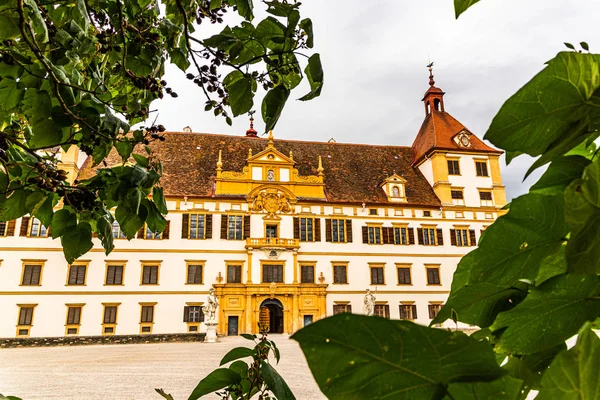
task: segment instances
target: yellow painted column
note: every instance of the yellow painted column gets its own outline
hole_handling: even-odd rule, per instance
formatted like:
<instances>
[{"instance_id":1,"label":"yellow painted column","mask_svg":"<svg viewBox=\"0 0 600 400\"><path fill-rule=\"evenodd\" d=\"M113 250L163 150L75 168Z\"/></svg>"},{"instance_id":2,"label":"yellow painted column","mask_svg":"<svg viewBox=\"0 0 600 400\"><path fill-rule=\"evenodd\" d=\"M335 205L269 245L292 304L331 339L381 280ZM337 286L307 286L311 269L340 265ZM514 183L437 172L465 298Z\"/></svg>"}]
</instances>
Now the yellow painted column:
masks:
<instances>
[{"instance_id":1,"label":"yellow painted column","mask_svg":"<svg viewBox=\"0 0 600 400\"><path fill-rule=\"evenodd\" d=\"M299 311L298 298L298 294L294 292L293 296L292 311L292 321L293 319L292 327L292 331L295 332L299 329L299 324L298 326L299 318Z\"/></svg>"},{"instance_id":2,"label":"yellow painted column","mask_svg":"<svg viewBox=\"0 0 600 400\"><path fill-rule=\"evenodd\" d=\"M323 295L319 295L319 312L320 314L319 319L325 318L326 316L326 296L324 293Z\"/></svg>"},{"instance_id":3,"label":"yellow painted column","mask_svg":"<svg viewBox=\"0 0 600 400\"><path fill-rule=\"evenodd\" d=\"M72 145L67 152L61 152L61 159L58 165L59 168L65 170L67 173L67 180L69 184L72 184L76 178L79 171L78 165L77 164L79 156L79 147Z\"/></svg>"},{"instance_id":4,"label":"yellow painted column","mask_svg":"<svg viewBox=\"0 0 600 400\"><path fill-rule=\"evenodd\" d=\"M501 172L500 168L499 155L490 155L489 158L491 178L492 178L492 186L493 190L494 202L497 207L502 207L506 204L506 200L505 187L502 182Z\"/></svg>"},{"instance_id":5,"label":"yellow painted column","mask_svg":"<svg viewBox=\"0 0 600 400\"><path fill-rule=\"evenodd\" d=\"M291 330L291 323L290 319L292 315L290 312L289 297L286 295L283 303L285 304L284 309L284 333L288 334L292 333Z\"/></svg>"},{"instance_id":6,"label":"yellow painted column","mask_svg":"<svg viewBox=\"0 0 600 400\"><path fill-rule=\"evenodd\" d=\"M249 248L248 251L248 265L247 284L252 284L252 248Z\"/></svg>"},{"instance_id":7,"label":"yellow painted column","mask_svg":"<svg viewBox=\"0 0 600 400\"><path fill-rule=\"evenodd\" d=\"M298 282L298 268L297 251L295 248L293 251L293 273L294 271L293 278L293 284L297 284Z\"/></svg>"},{"instance_id":8,"label":"yellow painted column","mask_svg":"<svg viewBox=\"0 0 600 400\"><path fill-rule=\"evenodd\" d=\"M246 308L245 312L246 320L246 327L245 332L248 333L252 333L252 321L253 317L252 300L252 296L247 294L246 299Z\"/></svg>"},{"instance_id":9,"label":"yellow painted column","mask_svg":"<svg viewBox=\"0 0 600 400\"><path fill-rule=\"evenodd\" d=\"M452 204L451 193L451 187L448 176L448 167L445 153L434 153L430 159L432 164L433 182L433 187L434 191L443 204Z\"/></svg>"}]
</instances>

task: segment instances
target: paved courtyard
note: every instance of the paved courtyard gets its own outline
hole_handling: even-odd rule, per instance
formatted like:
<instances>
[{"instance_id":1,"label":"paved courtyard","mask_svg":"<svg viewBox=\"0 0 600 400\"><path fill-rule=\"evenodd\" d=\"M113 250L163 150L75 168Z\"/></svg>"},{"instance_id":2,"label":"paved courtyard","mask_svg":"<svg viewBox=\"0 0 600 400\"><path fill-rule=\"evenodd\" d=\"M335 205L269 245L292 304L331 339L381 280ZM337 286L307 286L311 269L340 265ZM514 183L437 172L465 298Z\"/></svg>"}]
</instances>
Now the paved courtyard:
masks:
<instances>
[{"instance_id":1,"label":"paved courtyard","mask_svg":"<svg viewBox=\"0 0 600 400\"><path fill-rule=\"evenodd\" d=\"M239 337L228 337L215 344L193 343L140 344L39 348L0 349L0 394L21 396L24 400L93 400L97 399L126 400L159 400L163 398L155 392L153 388L162 388L177 400L186 400L198 381L218 366L220 360L231 348L239 346L251 347L251 342ZM272 335L281 351L281 362L276 367L299 400L325 399L315 383L298 344L283 335Z\"/></svg>"}]
</instances>

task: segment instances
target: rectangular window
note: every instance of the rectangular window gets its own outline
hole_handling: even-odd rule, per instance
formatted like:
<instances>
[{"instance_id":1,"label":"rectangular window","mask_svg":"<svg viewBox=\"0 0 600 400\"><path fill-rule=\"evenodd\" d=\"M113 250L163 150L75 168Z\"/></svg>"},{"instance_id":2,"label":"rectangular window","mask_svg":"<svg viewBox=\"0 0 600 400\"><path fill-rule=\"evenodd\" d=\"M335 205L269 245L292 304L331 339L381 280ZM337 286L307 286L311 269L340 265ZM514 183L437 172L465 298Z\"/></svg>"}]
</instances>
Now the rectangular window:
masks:
<instances>
[{"instance_id":1,"label":"rectangular window","mask_svg":"<svg viewBox=\"0 0 600 400\"><path fill-rule=\"evenodd\" d=\"M428 267L426 268L427 276L427 284L430 285L439 285L441 284L440 279L440 271L438 267Z\"/></svg>"},{"instance_id":2,"label":"rectangular window","mask_svg":"<svg viewBox=\"0 0 600 400\"><path fill-rule=\"evenodd\" d=\"M395 227L393 228L394 234L394 244L399 245L407 245L408 243L408 233L407 235L408 229L405 227Z\"/></svg>"},{"instance_id":3,"label":"rectangular window","mask_svg":"<svg viewBox=\"0 0 600 400\"><path fill-rule=\"evenodd\" d=\"M265 229L265 237L268 238L277 238L278 236L278 232L277 234L278 228L278 226L276 225L267 225Z\"/></svg>"},{"instance_id":4,"label":"rectangular window","mask_svg":"<svg viewBox=\"0 0 600 400\"><path fill-rule=\"evenodd\" d=\"M70 306L68 307L67 318L67 325L80 325L80 323L82 307L78 306Z\"/></svg>"},{"instance_id":5,"label":"rectangular window","mask_svg":"<svg viewBox=\"0 0 600 400\"><path fill-rule=\"evenodd\" d=\"M345 233L346 221L343 219L331 219L332 238L332 242L338 243L342 243L346 241L346 231Z\"/></svg>"},{"instance_id":6,"label":"rectangular window","mask_svg":"<svg viewBox=\"0 0 600 400\"><path fill-rule=\"evenodd\" d=\"M423 217L431 217L431 211L423 211Z\"/></svg>"},{"instance_id":7,"label":"rectangular window","mask_svg":"<svg viewBox=\"0 0 600 400\"><path fill-rule=\"evenodd\" d=\"M342 313L352 313L352 311L351 304L334 304L333 307L333 315L339 314Z\"/></svg>"},{"instance_id":8,"label":"rectangular window","mask_svg":"<svg viewBox=\"0 0 600 400\"><path fill-rule=\"evenodd\" d=\"M314 241L314 218L301 218L299 219L300 235L300 240L303 241Z\"/></svg>"},{"instance_id":9,"label":"rectangular window","mask_svg":"<svg viewBox=\"0 0 600 400\"><path fill-rule=\"evenodd\" d=\"M411 268L409 267L399 267L397 268L398 278L398 284L401 285L410 285L412 284L411 275Z\"/></svg>"},{"instance_id":10,"label":"rectangular window","mask_svg":"<svg viewBox=\"0 0 600 400\"><path fill-rule=\"evenodd\" d=\"M460 175L459 161L457 160L447 160L448 168L448 174L451 175Z\"/></svg>"},{"instance_id":11,"label":"rectangular window","mask_svg":"<svg viewBox=\"0 0 600 400\"><path fill-rule=\"evenodd\" d=\"M86 281L86 277L87 265L71 265L69 269L68 285L85 285Z\"/></svg>"},{"instance_id":12,"label":"rectangular window","mask_svg":"<svg viewBox=\"0 0 600 400\"><path fill-rule=\"evenodd\" d=\"M368 229L368 243L371 244L380 244L382 243L381 238L381 227L375 227L369 226Z\"/></svg>"},{"instance_id":13,"label":"rectangular window","mask_svg":"<svg viewBox=\"0 0 600 400\"><path fill-rule=\"evenodd\" d=\"M124 265L108 265L107 268L105 285L123 285L123 277Z\"/></svg>"},{"instance_id":14,"label":"rectangular window","mask_svg":"<svg viewBox=\"0 0 600 400\"><path fill-rule=\"evenodd\" d=\"M492 193L488 191L480 191L479 194L480 196L481 206L493 206L492 195Z\"/></svg>"},{"instance_id":15,"label":"rectangular window","mask_svg":"<svg viewBox=\"0 0 600 400\"><path fill-rule=\"evenodd\" d=\"M117 306L105 306L104 310L103 323L104 324L116 324L117 316Z\"/></svg>"},{"instance_id":16,"label":"rectangular window","mask_svg":"<svg viewBox=\"0 0 600 400\"><path fill-rule=\"evenodd\" d=\"M374 307L374 315L377 316L389 319L390 317L389 305L385 304L376 304Z\"/></svg>"},{"instance_id":17,"label":"rectangular window","mask_svg":"<svg viewBox=\"0 0 600 400\"><path fill-rule=\"evenodd\" d=\"M205 239L206 218L206 214L189 214L189 239Z\"/></svg>"},{"instance_id":18,"label":"rectangular window","mask_svg":"<svg viewBox=\"0 0 600 400\"><path fill-rule=\"evenodd\" d=\"M47 237L49 233L47 228L41 223L39 219L32 217L30 221L29 235L27 236L34 237Z\"/></svg>"},{"instance_id":19,"label":"rectangular window","mask_svg":"<svg viewBox=\"0 0 600 400\"><path fill-rule=\"evenodd\" d=\"M469 234L468 229L456 229L454 230L456 237L456 245L459 246L468 246L470 245L469 238Z\"/></svg>"},{"instance_id":20,"label":"rectangular window","mask_svg":"<svg viewBox=\"0 0 600 400\"><path fill-rule=\"evenodd\" d=\"M145 235L145 239L162 239L162 232L153 232L146 224L145 228L146 230Z\"/></svg>"},{"instance_id":21,"label":"rectangular window","mask_svg":"<svg viewBox=\"0 0 600 400\"><path fill-rule=\"evenodd\" d=\"M242 266L240 265L228 265L227 268L227 283L242 283L241 280L241 276Z\"/></svg>"},{"instance_id":22,"label":"rectangular window","mask_svg":"<svg viewBox=\"0 0 600 400\"><path fill-rule=\"evenodd\" d=\"M371 276L371 284L384 284L384 267L372 267L370 268Z\"/></svg>"},{"instance_id":23,"label":"rectangular window","mask_svg":"<svg viewBox=\"0 0 600 400\"><path fill-rule=\"evenodd\" d=\"M373 208L371 209L369 209L369 215L378 215L378 210Z\"/></svg>"},{"instance_id":24,"label":"rectangular window","mask_svg":"<svg viewBox=\"0 0 600 400\"><path fill-rule=\"evenodd\" d=\"M18 325L29 326L33 325L32 324L32 320L33 316L34 306L21 306L20 308Z\"/></svg>"},{"instance_id":25,"label":"rectangular window","mask_svg":"<svg viewBox=\"0 0 600 400\"><path fill-rule=\"evenodd\" d=\"M475 162L476 168L476 175L481 177L485 177L489 176L488 173L487 166L487 162L483 161L477 161Z\"/></svg>"},{"instance_id":26,"label":"rectangular window","mask_svg":"<svg viewBox=\"0 0 600 400\"><path fill-rule=\"evenodd\" d=\"M6 221L0 221L0 236L5 236L7 235L8 227L8 222Z\"/></svg>"},{"instance_id":27,"label":"rectangular window","mask_svg":"<svg viewBox=\"0 0 600 400\"><path fill-rule=\"evenodd\" d=\"M112 235L114 239L124 239L127 237L126 236L121 230L119 223L115 220L112 225Z\"/></svg>"},{"instance_id":28,"label":"rectangular window","mask_svg":"<svg viewBox=\"0 0 600 400\"><path fill-rule=\"evenodd\" d=\"M429 307L429 317L430 319L434 319L437 316L443 305L441 304L429 304L428 309Z\"/></svg>"},{"instance_id":29,"label":"rectangular window","mask_svg":"<svg viewBox=\"0 0 600 400\"><path fill-rule=\"evenodd\" d=\"M41 285L41 277L42 265L30 265L26 264L23 268L23 275L21 283L23 285Z\"/></svg>"},{"instance_id":30,"label":"rectangular window","mask_svg":"<svg viewBox=\"0 0 600 400\"><path fill-rule=\"evenodd\" d=\"M281 283L283 282L283 265L263 265L263 276L262 283L268 283L272 282Z\"/></svg>"},{"instance_id":31,"label":"rectangular window","mask_svg":"<svg viewBox=\"0 0 600 400\"><path fill-rule=\"evenodd\" d=\"M143 267L142 278L142 284L145 285L157 285L158 283L158 278L159 266L155 265L144 265Z\"/></svg>"},{"instance_id":32,"label":"rectangular window","mask_svg":"<svg viewBox=\"0 0 600 400\"><path fill-rule=\"evenodd\" d=\"M191 264L187 266L187 284L202 284L202 275L203 265L193 265Z\"/></svg>"},{"instance_id":33,"label":"rectangular window","mask_svg":"<svg viewBox=\"0 0 600 400\"><path fill-rule=\"evenodd\" d=\"M436 229L434 228L423 228L423 244L426 245L436 245Z\"/></svg>"},{"instance_id":34,"label":"rectangular window","mask_svg":"<svg viewBox=\"0 0 600 400\"><path fill-rule=\"evenodd\" d=\"M413 320L417 319L417 312L416 305L414 304L401 304L399 307L399 311L400 319L407 320Z\"/></svg>"},{"instance_id":35,"label":"rectangular window","mask_svg":"<svg viewBox=\"0 0 600 400\"><path fill-rule=\"evenodd\" d=\"M202 311L201 306L188 306L184 308L185 315L183 316L185 317L187 314L187 318L184 318L185 321L184 322L198 323L204 321L204 315Z\"/></svg>"},{"instance_id":36,"label":"rectangular window","mask_svg":"<svg viewBox=\"0 0 600 400\"><path fill-rule=\"evenodd\" d=\"M335 265L333 266L334 272L334 279L333 283L336 284L344 284L348 283L347 276L347 266L345 265Z\"/></svg>"},{"instance_id":37,"label":"rectangular window","mask_svg":"<svg viewBox=\"0 0 600 400\"><path fill-rule=\"evenodd\" d=\"M313 265L302 265L301 268L301 283L315 283L315 270Z\"/></svg>"},{"instance_id":38,"label":"rectangular window","mask_svg":"<svg viewBox=\"0 0 600 400\"><path fill-rule=\"evenodd\" d=\"M227 236L228 240L242 240L243 236L243 215L228 215L228 221Z\"/></svg>"},{"instance_id":39,"label":"rectangular window","mask_svg":"<svg viewBox=\"0 0 600 400\"><path fill-rule=\"evenodd\" d=\"M141 323L153 323L154 307L153 305L143 305L141 308Z\"/></svg>"},{"instance_id":40,"label":"rectangular window","mask_svg":"<svg viewBox=\"0 0 600 400\"><path fill-rule=\"evenodd\" d=\"M451 190L451 194L452 202L454 205L464 205L464 198L463 191L461 190Z\"/></svg>"}]
</instances>

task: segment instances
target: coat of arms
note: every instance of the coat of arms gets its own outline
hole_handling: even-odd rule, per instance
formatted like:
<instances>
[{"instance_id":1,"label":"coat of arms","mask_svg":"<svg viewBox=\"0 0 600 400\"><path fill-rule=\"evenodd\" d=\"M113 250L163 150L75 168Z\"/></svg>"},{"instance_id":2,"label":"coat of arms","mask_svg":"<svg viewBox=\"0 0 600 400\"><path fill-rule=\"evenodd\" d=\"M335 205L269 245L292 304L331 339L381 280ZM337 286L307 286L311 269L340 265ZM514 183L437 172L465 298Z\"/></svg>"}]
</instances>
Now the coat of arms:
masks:
<instances>
[{"instance_id":1,"label":"coat of arms","mask_svg":"<svg viewBox=\"0 0 600 400\"><path fill-rule=\"evenodd\" d=\"M257 212L265 211L269 217L274 217L276 213L287 213L292 211L291 206L286 196L282 193L274 189L267 189L258 193L255 197L251 207L252 211Z\"/></svg>"}]
</instances>

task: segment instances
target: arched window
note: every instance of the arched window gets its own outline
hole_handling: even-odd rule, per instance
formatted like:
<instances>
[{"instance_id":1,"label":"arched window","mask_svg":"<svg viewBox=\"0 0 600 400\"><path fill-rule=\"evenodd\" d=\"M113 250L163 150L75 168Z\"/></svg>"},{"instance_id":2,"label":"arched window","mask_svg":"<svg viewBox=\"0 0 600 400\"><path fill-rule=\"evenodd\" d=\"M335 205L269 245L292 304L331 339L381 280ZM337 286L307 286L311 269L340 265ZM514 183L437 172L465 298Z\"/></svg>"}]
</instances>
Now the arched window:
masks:
<instances>
[{"instance_id":1,"label":"arched window","mask_svg":"<svg viewBox=\"0 0 600 400\"><path fill-rule=\"evenodd\" d=\"M430 108L430 102L428 102L430 101L426 102L426 114L429 115L431 111Z\"/></svg>"},{"instance_id":2,"label":"arched window","mask_svg":"<svg viewBox=\"0 0 600 400\"><path fill-rule=\"evenodd\" d=\"M436 111L440 111L440 99L434 99L434 108Z\"/></svg>"}]
</instances>

